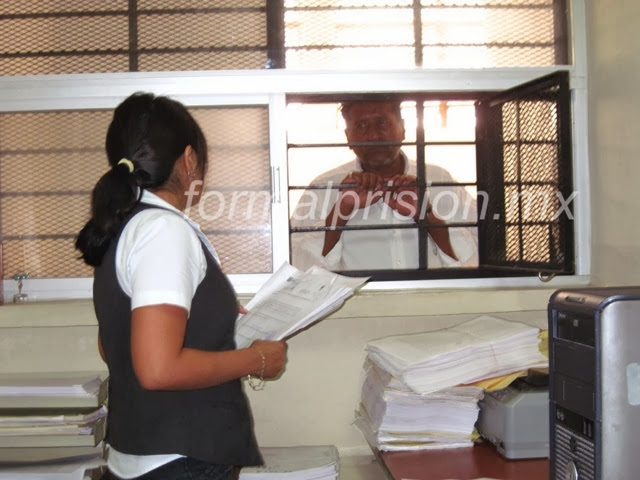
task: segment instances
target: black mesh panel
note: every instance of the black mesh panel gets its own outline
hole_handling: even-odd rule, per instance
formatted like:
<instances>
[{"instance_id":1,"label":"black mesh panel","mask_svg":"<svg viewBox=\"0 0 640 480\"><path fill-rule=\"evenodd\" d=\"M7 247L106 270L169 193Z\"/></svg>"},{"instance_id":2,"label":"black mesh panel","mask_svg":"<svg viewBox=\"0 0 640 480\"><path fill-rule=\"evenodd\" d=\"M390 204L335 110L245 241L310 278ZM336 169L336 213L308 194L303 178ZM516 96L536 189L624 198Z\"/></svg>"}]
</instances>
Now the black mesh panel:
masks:
<instances>
[{"instance_id":1,"label":"black mesh panel","mask_svg":"<svg viewBox=\"0 0 640 480\"><path fill-rule=\"evenodd\" d=\"M480 102L478 109L479 137L482 141L479 147L479 196L482 201L480 231L482 265L513 268L519 267L566 273L573 273L572 247L573 219L570 199L572 194L571 167L571 153L568 80L566 74L557 74L541 80L539 88L534 83L505 94L493 101Z\"/></svg>"}]
</instances>

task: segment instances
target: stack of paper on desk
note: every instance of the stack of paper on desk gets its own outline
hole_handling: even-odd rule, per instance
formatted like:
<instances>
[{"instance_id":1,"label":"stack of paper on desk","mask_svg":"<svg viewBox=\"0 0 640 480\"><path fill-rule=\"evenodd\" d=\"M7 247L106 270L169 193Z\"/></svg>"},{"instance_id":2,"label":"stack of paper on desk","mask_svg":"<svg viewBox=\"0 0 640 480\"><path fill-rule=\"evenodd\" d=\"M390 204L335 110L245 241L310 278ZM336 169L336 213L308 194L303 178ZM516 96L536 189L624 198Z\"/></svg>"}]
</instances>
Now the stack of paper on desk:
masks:
<instances>
[{"instance_id":1,"label":"stack of paper on desk","mask_svg":"<svg viewBox=\"0 0 640 480\"><path fill-rule=\"evenodd\" d=\"M102 442L105 435L107 408L103 404L106 398L108 381L105 373L24 373L26 374L0 374L0 462L23 462L27 463L64 460L76 457L100 457L103 451Z\"/></svg>"},{"instance_id":2,"label":"stack of paper on desk","mask_svg":"<svg viewBox=\"0 0 640 480\"><path fill-rule=\"evenodd\" d=\"M107 412L106 407L103 406L95 410L79 414L67 414L59 413L47 415L42 414L38 415L7 415L0 412L0 448L35 447L86 446L95 446L103 439Z\"/></svg>"},{"instance_id":3,"label":"stack of paper on desk","mask_svg":"<svg viewBox=\"0 0 640 480\"><path fill-rule=\"evenodd\" d=\"M483 396L483 389L471 386L452 387L424 395L417 394L386 372L369 363L362 391L360 408L356 415L356 425L360 428L368 442L378 450L413 450L435 448L451 448L471 446L474 435L474 427L479 411L478 402Z\"/></svg>"},{"instance_id":4,"label":"stack of paper on desk","mask_svg":"<svg viewBox=\"0 0 640 480\"><path fill-rule=\"evenodd\" d=\"M339 456L336 447L332 445L321 445L317 446L281 447L269 447L260 449L266 465L259 467L246 467L241 470L239 480L337 480L339 475Z\"/></svg>"},{"instance_id":5,"label":"stack of paper on desk","mask_svg":"<svg viewBox=\"0 0 640 480\"><path fill-rule=\"evenodd\" d=\"M475 382L480 380L530 368L548 366L548 360L539 350L538 329L519 322L513 322L490 316L482 316L452 328L417 334L393 336L369 342L366 348L370 360L411 388L414 392L422 394L433 392L452 386Z\"/></svg>"},{"instance_id":6,"label":"stack of paper on desk","mask_svg":"<svg viewBox=\"0 0 640 480\"><path fill-rule=\"evenodd\" d=\"M547 366L548 360L539 350L539 329L524 324L487 316L482 316L452 328L417 334L394 336L372 341L367 344L366 378L363 385L360 408L356 414L356 424L373 447L382 450L412 450L436 448L453 448L471 446L477 435L474 428L479 412L478 401L483 398L484 389L470 384L479 380L522 371L529 368Z\"/></svg>"},{"instance_id":7,"label":"stack of paper on desk","mask_svg":"<svg viewBox=\"0 0 640 480\"><path fill-rule=\"evenodd\" d=\"M250 311L238 320L236 326L236 343L238 348L247 348L255 339L270 340L284 339L307 327L338 309L367 279L342 276L315 266L303 273L286 262L265 284L245 307Z\"/></svg>"},{"instance_id":8,"label":"stack of paper on desk","mask_svg":"<svg viewBox=\"0 0 640 480\"><path fill-rule=\"evenodd\" d=\"M85 458L83 459L55 462L40 462L36 463L19 465L15 464L0 466L0 480L96 480L103 477L106 467L106 462L99 458Z\"/></svg>"},{"instance_id":9,"label":"stack of paper on desk","mask_svg":"<svg viewBox=\"0 0 640 480\"><path fill-rule=\"evenodd\" d=\"M108 383L106 379L106 373L82 372L35 372L33 373L7 374L0 374L0 409L28 409L47 408L80 409L97 408L106 400Z\"/></svg>"}]
</instances>

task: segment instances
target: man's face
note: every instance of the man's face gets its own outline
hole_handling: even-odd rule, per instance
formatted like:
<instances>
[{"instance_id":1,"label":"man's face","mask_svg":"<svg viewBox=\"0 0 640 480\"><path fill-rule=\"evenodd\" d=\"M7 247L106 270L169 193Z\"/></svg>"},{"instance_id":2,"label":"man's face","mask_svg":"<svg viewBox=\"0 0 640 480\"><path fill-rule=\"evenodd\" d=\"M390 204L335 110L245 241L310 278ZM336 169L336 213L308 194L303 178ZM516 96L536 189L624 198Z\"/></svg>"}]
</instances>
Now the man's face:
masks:
<instances>
[{"instance_id":1,"label":"man's face","mask_svg":"<svg viewBox=\"0 0 640 480\"><path fill-rule=\"evenodd\" d=\"M351 105L345 132L348 142L400 142L404 140L405 131L403 122L398 116L393 104L381 102L364 102ZM375 171L386 166L391 165L400 152L400 145L393 146L355 146L351 147L360 160L364 170Z\"/></svg>"}]
</instances>

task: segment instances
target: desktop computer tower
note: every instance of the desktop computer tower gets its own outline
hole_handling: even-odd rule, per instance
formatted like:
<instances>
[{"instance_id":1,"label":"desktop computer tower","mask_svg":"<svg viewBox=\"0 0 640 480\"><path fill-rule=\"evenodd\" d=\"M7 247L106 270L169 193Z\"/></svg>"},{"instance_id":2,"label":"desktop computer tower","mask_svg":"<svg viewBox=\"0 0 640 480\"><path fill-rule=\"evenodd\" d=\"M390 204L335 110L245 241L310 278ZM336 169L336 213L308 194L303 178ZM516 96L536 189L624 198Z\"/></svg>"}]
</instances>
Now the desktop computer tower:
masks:
<instances>
[{"instance_id":1,"label":"desktop computer tower","mask_svg":"<svg viewBox=\"0 0 640 480\"><path fill-rule=\"evenodd\" d=\"M559 289L550 298L548 308L549 334L549 392L550 480L640 480L640 287Z\"/></svg>"}]
</instances>

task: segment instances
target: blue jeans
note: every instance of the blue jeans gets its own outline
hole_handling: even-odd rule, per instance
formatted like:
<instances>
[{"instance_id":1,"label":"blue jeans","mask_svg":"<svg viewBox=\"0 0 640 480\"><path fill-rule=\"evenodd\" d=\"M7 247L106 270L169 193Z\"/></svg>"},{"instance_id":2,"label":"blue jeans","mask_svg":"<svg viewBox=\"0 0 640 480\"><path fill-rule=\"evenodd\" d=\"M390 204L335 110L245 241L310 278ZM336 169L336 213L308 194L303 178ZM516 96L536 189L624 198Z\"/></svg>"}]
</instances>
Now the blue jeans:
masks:
<instances>
[{"instance_id":1,"label":"blue jeans","mask_svg":"<svg viewBox=\"0 0 640 480\"><path fill-rule=\"evenodd\" d=\"M159 467L143 475L136 478L136 480L233 480L233 467L229 465L212 464L191 458L186 457L182 457Z\"/></svg>"}]
</instances>

